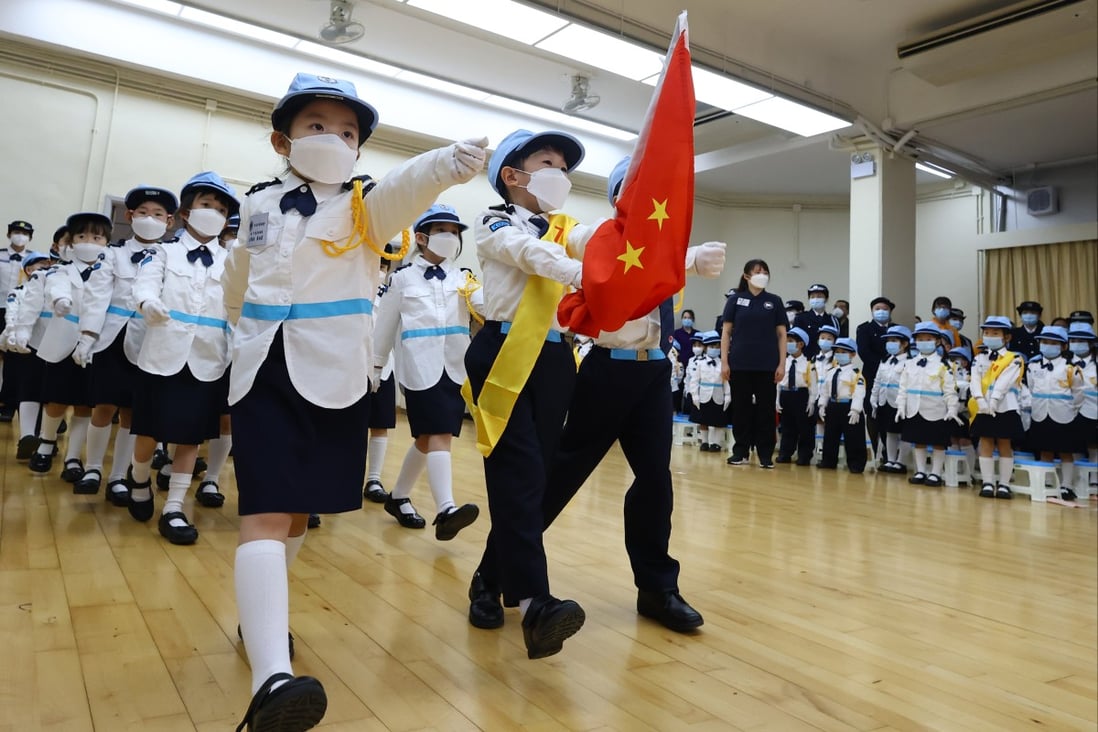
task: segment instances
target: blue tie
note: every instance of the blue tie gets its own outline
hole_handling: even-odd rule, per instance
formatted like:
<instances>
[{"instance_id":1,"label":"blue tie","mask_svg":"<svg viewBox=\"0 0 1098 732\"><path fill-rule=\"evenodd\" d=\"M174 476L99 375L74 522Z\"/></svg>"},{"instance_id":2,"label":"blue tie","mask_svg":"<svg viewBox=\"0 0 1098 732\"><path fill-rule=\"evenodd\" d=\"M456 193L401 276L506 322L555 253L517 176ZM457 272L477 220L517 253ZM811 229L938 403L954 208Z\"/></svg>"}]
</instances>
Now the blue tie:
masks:
<instances>
[{"instance_id":1,"label":"blue tie","mask_svg":"<svg viewBox=\"0 0 1098 732\"><path fill-rule=\"evenodd\" d=\"M539 216L532 216L529 220L530 223L537 228L539 238L544 237L549 229L549 222Z\"/></svg>"},{"instance_id":2,"label":"blue tie","mask_svg":"<svg viewBox=\"0 0 1098 732\"><path fill-rule=\"evenodd\" d=\"M661 348L666 355L674 343L673 337L675 320L673 305L673 298L669 298L659 304L660 330L660 336Z\"/></svg>"},{"instance_id":3,"label":"blue tie","mask_svg":"<svg viewBox=\"0 0 1098 732\"><path fill-rule=\"evenodd\" d=\"M210 267L214 261L211 253L205 245L201 246L188 252L186 256L189 262L193 263L200 258L205 267Z\"/></svg>"},{"instance_id":4,"label":"blue tie","mask_svg":"<svg viewBox=\"0 0 1098 732\"><path fill-rule=\"evenodd\" d=\"M285 213L292 209L296 209L303 217L311 216L315 212L317 205L315 197L307 183L285 193L280 201L280 210Z\"/></svg>"},{"instance_id":5,"label":"blue tie","mask_svg":"<svg viewBox=\"0 0 1098 732\"><path fill-rule=\"evenodd\" d=\"M439 279L440 281L446 279L446 273L438 264L425 269L424 274L425 279L429 280L433 278Z\"/></svg>"}]
</instances>

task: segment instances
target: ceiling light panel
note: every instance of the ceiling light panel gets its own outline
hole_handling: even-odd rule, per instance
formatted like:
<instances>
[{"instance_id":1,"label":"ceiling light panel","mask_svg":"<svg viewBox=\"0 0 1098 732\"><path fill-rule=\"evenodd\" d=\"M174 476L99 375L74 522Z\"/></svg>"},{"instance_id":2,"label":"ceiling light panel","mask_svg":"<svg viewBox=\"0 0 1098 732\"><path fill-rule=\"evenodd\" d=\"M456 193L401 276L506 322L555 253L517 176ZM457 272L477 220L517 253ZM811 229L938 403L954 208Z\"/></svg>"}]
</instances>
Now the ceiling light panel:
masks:
<instances>
[{"instance_id":1,"label":"ceiling light panel","mask_svg":"<svg viewBox=\"0 0 1098 732\"><path fill-rule=\"evenodd\" d=\"M636 133L560 112L497 95L492 95L484 99L483 103L542 121L559 125L563 127L586 131L623 141L630 141L638 137Z\"/></svg>"},{"instance_id":2,"label":"ceiling light panel","mask_svg":"<svg viewBox=\"0 0 1098 732\"><path fill-rule=\"evenodd\" d=\"M191 7L184 7L178 16L185 20L268 44L291 48L297 44L299 39L288 35L206 11Z\"/></svg>"},{"instance_id":3,"label":"ceiling light panel","mask_svg":"<svg viewBox=\"0 0 1098 732\"><path fill-rule=\"evenodd\" d=\"M779 97L772 97L765 100L736 109L735 114L742 116L807 137L851 126L849 122L796 102Z\"/></svg>"},{"instance_id":4,"label":"ceiling light panel","mask_svg":"<svg viewBox=\"0 0 1098 732\"><path fill-rule=\"evenodd\" d=\"M641 47L618 37L577 25L571 24L535 44L537 48L638 81L659 73L662 68L664 55Z\"/></svg>"},{"instance_id":5,"label":"ceiling light panel","mask_svg":"<svg viewBox=\"0 0 1098 732\"><path fill-rule=\"evenodd\" d=\"M178 15L183 7L180 3L174 2L170 0L122 0L128 4L154 11L172 15Z\"/></svg>"},{"instance_id":6,"label":"ceiling light panel","mask_svg":"<svg viewBox=\"0 0 1098 732\"><path fill-rule=\"evenodd\" d=\"M692 65L692 76L696 100L720 109L733 110L771 98L772 94L720 74ZM659 73L642 80L646 84L654 87L659 78Z\"/></svg>"},{"instance_id":7,"label":"ceiling light panel","mask_svg":"<svg viewBox=\"0 0 1098 732\"><path fill-rule=\"evenodd\" d=\"M569 21L559 16L508 0L408 0L407 5L431 12L461 23L469 25L528 44L533 44L567 25Z\"/></svg>"},{"instance_id":8,"label":"ceiling light panel","mask_svg":"<svg viewBox=\"0 0 1098 732\"><path fill-rule=\"evenodd\" d=\"M301 40L294 46L294 50L319 58L373 74L388 77L393 77L400 73L402 69L322 44Z\"/></svg>"},{"instance_id":9,"label":"ceiling light panel","mask_svg":"<svg viewBox=\"0 0 1098 732\"><path fill-rule=\"evenodd\" d=\"M430 76L411 71L402 70L394 76L396 80L470 100L480 102L488 98L490 94L486 92L462 85L453 83Z\"/></svg>"},{"instance_id":10,"label":"ceiling light panel","mask_svg":"<svg viewBox=\"0 0 1098 732\"><path fill-rule=\"evenodd\" d=\"M915 168L926 173L945 179L951 179L955 176L944 169L939 169L917 161Z\"/></svg>"}]
</instances>

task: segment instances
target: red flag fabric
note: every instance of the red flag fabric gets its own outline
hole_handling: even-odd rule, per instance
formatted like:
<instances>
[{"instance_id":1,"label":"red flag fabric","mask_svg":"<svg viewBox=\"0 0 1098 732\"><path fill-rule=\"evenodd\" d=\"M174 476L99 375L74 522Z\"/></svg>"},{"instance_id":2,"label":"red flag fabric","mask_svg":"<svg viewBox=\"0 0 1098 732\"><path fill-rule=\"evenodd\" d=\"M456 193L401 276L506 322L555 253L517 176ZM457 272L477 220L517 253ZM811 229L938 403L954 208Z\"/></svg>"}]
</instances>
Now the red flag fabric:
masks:
<instances>
[{"instance_id":1,"label":"red flag fabric","mask_svg":"<svg viewBox=\"0 0 1098 732\"><path fill-rule=\"evenodd\" d=\"M643 317L681 289L685 281L684 261L692 224L694 189L694 128L695 104L685 11L679 17L666 60L620 192L615 217L599 227L588 242L583 257L582 289L564 296L558 309L558 322L578 333L597 337L599 331L617 331L626 321Z\"/></svg>"}]
</instances>

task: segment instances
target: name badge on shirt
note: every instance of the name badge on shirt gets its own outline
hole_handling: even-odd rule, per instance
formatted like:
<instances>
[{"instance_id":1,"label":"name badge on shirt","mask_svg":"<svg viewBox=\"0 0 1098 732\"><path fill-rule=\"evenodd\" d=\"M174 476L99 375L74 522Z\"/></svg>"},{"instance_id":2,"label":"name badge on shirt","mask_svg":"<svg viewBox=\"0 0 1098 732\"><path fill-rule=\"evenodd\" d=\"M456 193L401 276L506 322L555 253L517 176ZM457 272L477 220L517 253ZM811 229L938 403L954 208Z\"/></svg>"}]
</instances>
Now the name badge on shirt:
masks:
<instances>
[{"instance_id":1,"label":"name badge on shirt","mask_svg":"<svg viewBox=\"0 0 1098 732\"><path fill-rule=\"evenodd\" d=\"M265 245L267 242L267 231L269 214L265 212L261 214L255 214L249 218L249 226L246 247L251 248Z\"/></svg>"},{"instance_id":2,"label":"name badge on shirt","mask_svg":"<svg viewBox=\"0 0 1098 732\"><path fill-rule=\"evenodd\" d=\"M750 299L739 297L736 304L739 306L750 306L751 302Z\"/></svg>"}]
</instances>

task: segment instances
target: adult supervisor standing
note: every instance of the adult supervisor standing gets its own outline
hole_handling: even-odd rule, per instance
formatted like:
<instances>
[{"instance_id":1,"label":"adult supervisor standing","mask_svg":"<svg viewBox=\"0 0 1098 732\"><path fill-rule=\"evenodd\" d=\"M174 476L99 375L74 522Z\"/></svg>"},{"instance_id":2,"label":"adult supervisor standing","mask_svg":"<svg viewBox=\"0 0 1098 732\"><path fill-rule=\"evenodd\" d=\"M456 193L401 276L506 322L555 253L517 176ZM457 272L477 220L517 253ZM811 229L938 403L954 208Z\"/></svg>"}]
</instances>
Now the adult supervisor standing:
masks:
<instances>
[{"instance_id":1,"label":"adult supervisor standing","mask_svg":"<svg viewBox=\"0 0 1098 732\"><path fill-rule=\"evenodd\" d=\"M728 464L741 465L747 462L754 446L761 468L772 468L775 443L776 385L781 383L785 377L786 332L788 323L783 299L765 290L769 282L769 267L762 259L752 259L745 264L739 285L726 301L722 317L721 347L722 377L732 383L732 417L734 445Z\"/></svg>"}]
</instances>

